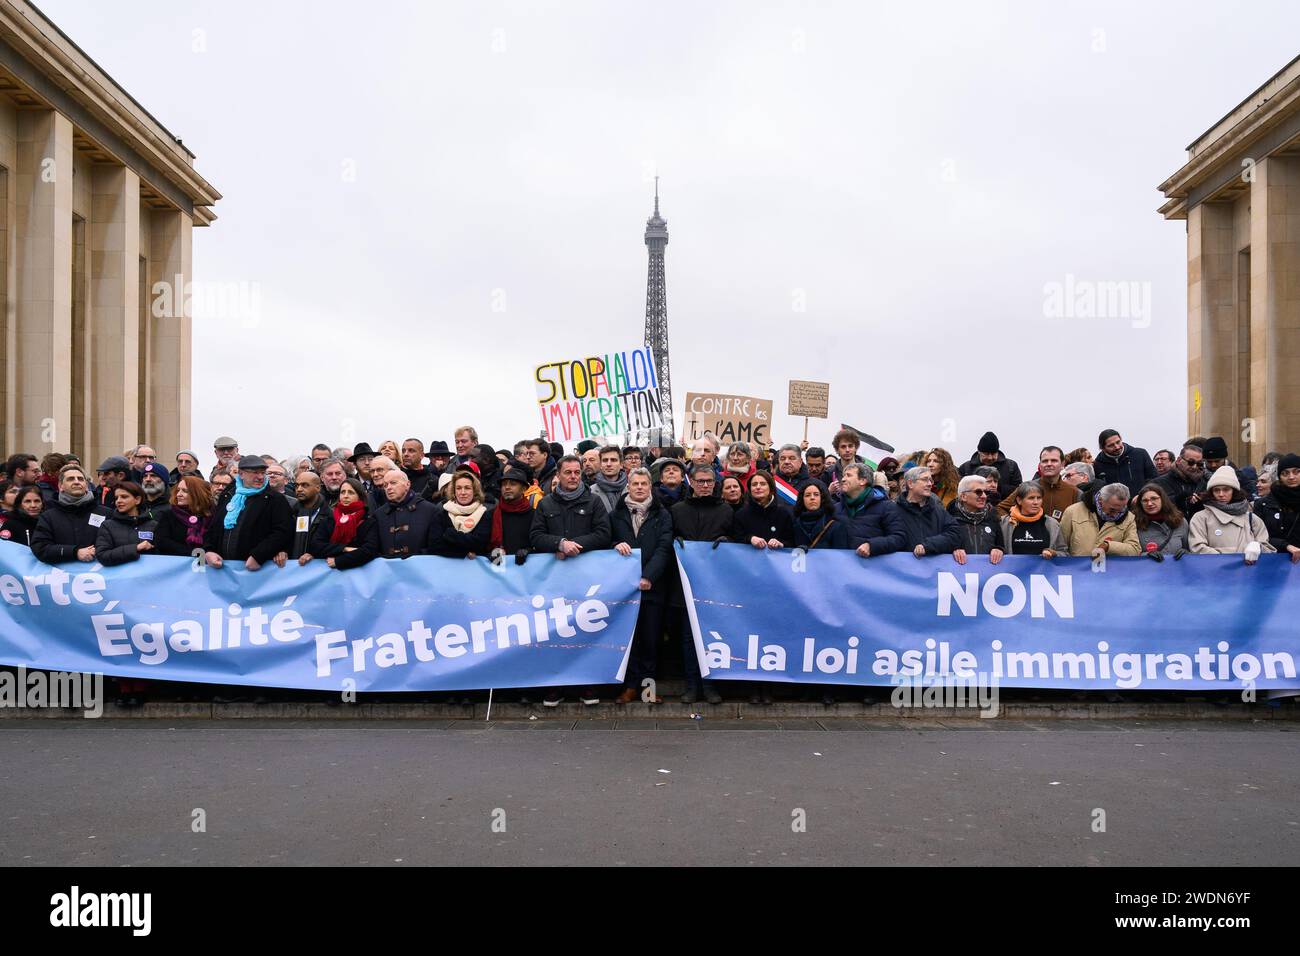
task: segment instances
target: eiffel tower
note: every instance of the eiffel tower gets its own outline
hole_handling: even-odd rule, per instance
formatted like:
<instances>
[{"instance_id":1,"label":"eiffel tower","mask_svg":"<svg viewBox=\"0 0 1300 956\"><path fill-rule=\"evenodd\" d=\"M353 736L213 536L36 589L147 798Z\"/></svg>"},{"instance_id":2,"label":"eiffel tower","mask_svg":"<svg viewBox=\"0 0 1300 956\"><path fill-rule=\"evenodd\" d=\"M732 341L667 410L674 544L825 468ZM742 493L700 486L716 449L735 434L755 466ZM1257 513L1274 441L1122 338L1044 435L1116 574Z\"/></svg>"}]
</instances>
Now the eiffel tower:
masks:
<instances>
[{"instance_id":1,"label":"eiffel tower","mask_svg":"<svg viewBox=\"0 0 1300 956\"><path fill-rule=\"evenodd\" d=\"M655 359L659 394L664 414L665 426L662 432L652 438L652 443L661 447L676 443L673 421L673 407L671 390L664 254L669 239L665 221L659 213L658 179L656 175L654 209L653 215L647 220L644 238L648 251L648 271L645 325L645 346L652 348Z\"/></svg>"}]
</instances>

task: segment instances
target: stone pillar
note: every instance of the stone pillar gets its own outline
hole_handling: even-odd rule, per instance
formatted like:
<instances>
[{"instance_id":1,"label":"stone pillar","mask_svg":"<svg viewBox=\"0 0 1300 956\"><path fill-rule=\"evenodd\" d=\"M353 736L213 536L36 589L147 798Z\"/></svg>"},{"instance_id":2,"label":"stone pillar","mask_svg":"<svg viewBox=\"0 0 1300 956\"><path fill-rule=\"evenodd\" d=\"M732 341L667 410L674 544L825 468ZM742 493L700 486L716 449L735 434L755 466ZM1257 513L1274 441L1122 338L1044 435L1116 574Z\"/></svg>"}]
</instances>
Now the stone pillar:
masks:
<instances>
[{"instance_id":1,"label":"stone pillar","mask_svg":"<svg viewBox=\"0 0 1300 956\"><path fill-rule=\"evenodd\" d=\"M90 331L90 358L93 368L85 455L96 463L150 437L142 434L138 419L138 316L140 181L137 173L124 167L95 166L92 175Z\"/></svg>"},{"instance_id":2,"label":"stone pillar","mask_svg":"<svg viewBox=\"0 0 1300 956\"><path fill-rule=\"evenodd\" d=\"M23 111L18 113L17 172L11 179L15 193L16 238L15 353L14 451L24 451L39 456L51 451L68 451L71 433L72 287L73 127L67 118L52 111Z\"/></svg>"},{"instance_id":3,"label":"stone pillar","mask_svg":"<svg viewBox=\"0 0 1300 956\"><path fill-rule=\"evenodd\" d=\"M161 459L170 461L180 449L190 448L192 320L186 313L188 302L187 287L191 281L192 218L178 210L160 210L152 213L149 259L152 319L148 378L150 422L146 423L149 440ZM162 308L159 294L153 293L163 283L169 293L171 309Z\"/></svg>"},{"instance_id":4,"label":"stone pillar","mask_svg":"<svg viewBox=\"0 0 1300 956\"><path fill-rule=\"evenodd\" d=\"M1267 450L1291 451L1300 446L1300 158L1275 156L1258 161L1251 189L1251 264L1250 287L1251 364L1250 387L1256 427L1255 442L1242 456L1257 464Z\"/></svg>"},{"instance_id":5,"label":"stone pillar","mask_svg":"<svg viewBox=\"0 0 1300 956\"><path fill-rule=\"evenodd\" d=\"M1202 203L1190 209L1188 218L1188 434L1235 436L1241 429L1234 421L1236 410L1236 394L1234 390L1234 366L1237 354L1236 326L1235 252L1233 248L1232 205L1224 203ZM1198 416L1194 406L1194 395L1199 388L1202 405Z\"/></svg>"}]
</instances>

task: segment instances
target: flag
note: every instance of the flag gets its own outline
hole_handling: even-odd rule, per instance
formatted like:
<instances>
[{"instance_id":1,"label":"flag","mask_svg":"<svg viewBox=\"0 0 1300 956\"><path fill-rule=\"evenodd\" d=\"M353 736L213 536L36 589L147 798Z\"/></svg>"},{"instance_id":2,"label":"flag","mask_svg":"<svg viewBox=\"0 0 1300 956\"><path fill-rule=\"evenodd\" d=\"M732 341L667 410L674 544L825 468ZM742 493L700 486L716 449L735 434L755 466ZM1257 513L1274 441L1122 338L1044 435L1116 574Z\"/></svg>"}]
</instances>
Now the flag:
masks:
<instances>
[{"instance_id":1,"label":"flag","mask_svg":"<svg viewBox=\"0 0 1300 956\"><path fill-rule=\"evenodd\" d=\"M1201 393L1199 387L1194 390L1194 410L1198 412L1200 411L1202 404Z\"/></svg>"},{"instance_id":2,"label":"flag","mask_svg":"<svg viewBox=\"0 0 1300 956\"><path fill-rule=\"evenodd\" d=\"M772 475L772 479L775 489L775 494L781 500L792 507L798 500L798 494L795 488L788 482L778 475Z\"/></svg>"},{"instance_id":3,"label":"flag","mask_svg":"<svg viewBox=\"0 0 1300 956\"><path fill-rule=\"evenodd\" d=\"M879 461L888 455L892 455L895 451L894 447L864 431L848 424L841 422L841 429L849 430L857 434L861 443L859 451L866 462L873 469L879 467ZM871 455L867 453L866 449L872 449L884 454Z\"/></svg>"}]
</instances>

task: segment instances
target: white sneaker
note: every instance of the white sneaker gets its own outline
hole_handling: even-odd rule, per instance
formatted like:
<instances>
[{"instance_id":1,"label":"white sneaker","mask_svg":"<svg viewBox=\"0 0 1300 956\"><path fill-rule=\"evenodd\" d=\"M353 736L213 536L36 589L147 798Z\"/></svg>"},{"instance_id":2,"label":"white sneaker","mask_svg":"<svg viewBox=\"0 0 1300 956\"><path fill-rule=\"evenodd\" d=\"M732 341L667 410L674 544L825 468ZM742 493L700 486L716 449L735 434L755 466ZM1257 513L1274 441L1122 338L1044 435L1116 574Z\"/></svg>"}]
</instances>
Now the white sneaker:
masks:
<instances>
[{"instance_id":1,"label":"white sneaker","mask_svg":"<svg viewBox=\"0 0 1300 956\"><path fill-rule=\"evenodd\" d=\"M561 697L558 695L547 695L543 700L543 706L549 708L557 707L561 701Z\"/></svg>"},{"instance_id":2,"label":"white sneaker","mask_svg":"<svg viewBox=\"0 0 1300 956\"><path fill-rule=\"evenodd\" d=\"M582 704L586 706L595 706L600 703L599 698L588 694L584 693L580 698Z\"/></svg>"}]
</instances>

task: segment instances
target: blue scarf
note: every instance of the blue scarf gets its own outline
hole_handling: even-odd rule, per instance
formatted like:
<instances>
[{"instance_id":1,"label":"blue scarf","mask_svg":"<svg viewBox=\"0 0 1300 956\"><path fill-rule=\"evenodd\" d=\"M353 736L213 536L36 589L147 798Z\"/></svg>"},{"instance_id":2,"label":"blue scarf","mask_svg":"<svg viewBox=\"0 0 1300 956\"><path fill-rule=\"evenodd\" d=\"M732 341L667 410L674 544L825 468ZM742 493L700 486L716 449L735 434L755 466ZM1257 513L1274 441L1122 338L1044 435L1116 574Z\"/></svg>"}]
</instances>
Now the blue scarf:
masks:
<instances>
[{"instance_id":1,"label":"blue scarf","mask_svg":"<svg viewBox=\"0 0 1300 956\"><path fill-rule=\"evenodd\" d=\"M241 480L237 475L234 485L234 492L223 519L223 527L228 531L235 527L249 496L257 494L265 490L269 485L265 484L257 488L249 488L243 485Z\"/></svg>"}]
</instances>

